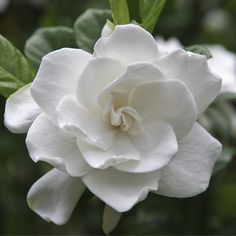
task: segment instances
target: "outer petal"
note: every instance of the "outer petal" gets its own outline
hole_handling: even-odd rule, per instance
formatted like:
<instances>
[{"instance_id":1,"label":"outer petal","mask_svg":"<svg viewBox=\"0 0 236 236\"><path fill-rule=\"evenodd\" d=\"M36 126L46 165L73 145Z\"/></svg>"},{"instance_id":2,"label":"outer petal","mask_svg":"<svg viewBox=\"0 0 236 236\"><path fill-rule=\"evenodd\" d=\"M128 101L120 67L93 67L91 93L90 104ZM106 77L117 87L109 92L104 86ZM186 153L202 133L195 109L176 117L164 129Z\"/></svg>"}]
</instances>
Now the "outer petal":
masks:
<instances>
[{"instance_id":1,"label":"outer petal","mask_svg":"<svg viewBox=\"0 0 236 236\"><path fill-rule=\"evenodd\" d=\"M195 102L191 94L184 84L180 81L174 80L167 80L163 81L157 81L143 84L136 88L131 96L130 103L131 107L135 108L144 120L148 121L152 121L158 119L162 120L169 123L173 128L175 132L178 139L182 138L189 132L193 125L197 117L196 116L197 111Z\"/></svg>"},{"instance_id":2,"label":"outer petal","mask_svg":"<svg viewBox=\"0 0 236 236\"><path fill-rule=\"evenodd\" d=\"M112 145L108 150L103 150L93 145L87 143L81 140L78 140L78 144L80 148L80 150L84 158L89 164L91 166L94 168L98 168L103 169L116 164L130 160L140 160L140 155L130 140L128 136L125 132L119 131L121 132L117 132Z\"/></svg>"},{"instance_id":3,"label":"outer petal","mask_svg":"<svg viewBox=\"0 0 236 236\"><path fill-rule=\"evenodd\" d=\"M170 164L163 168L159 185L159 188L157 192L159 194L172 197L190 197L198 194L206 190L208 186L212 171L215 163L221 152L221 144L214 138L200 125L196 123L193 128L185 138L179 142L179 151L178 155L174 158Z\"/></svg>"},{"instance_id":4,"label":"outer petal","mask_svg":"<svg viewBox=\"0 0 236 236\"><path fill-rule=\"evenodd\" d=\"M118 61L110 58L98 58L90 61L90 62L86 67L82 74L78 84L77 95L79 102L86 108L90 110L92 109L96 109L97 105L97 100L100 94L103 89L120 75L126 71L126 67Z\"/></svg>"},{"instance_id":5,"label":"outer petal","mask_svg":"<svg viewBox=\"0 0 236 236\"><path fill-rule=\"evenodd\" d=\"M129 172L138 173L149 172L157 170L163 167L169 163L174 157L178 151L178 146L175 134L171 126L166 123L159 121L144 124L144 128L143 132L136 135L131 135L131 140L134 145L140 154L142 160L134 161L130 161L123 163L118 164L113 167L116 169Z\"/></svg>"},{"instance_id":6,"label":"outer petal","mask_svg":"<svg viewBox=\"0 0 236 236\"><path fill-rule=\"evenodd\" d=\"M67 222L71 215L79 199L84 191L85 187L80 178L75 178L71 177L64 173L55 169L53 169L37 181L31 188L27 196L28 206L45 220L56 224L61 225Z\"/></svg>"},{"instance_id":7,"label":"outer petal","mask_svg":"<svg viewBox=\"0 0 236 236\"><path fill-rule=\"evenodd\" d=\"M110 147L113 141L116 131L102 115L101 113L95 112L89 112L81 107L76 100L76 99L70 96L67 96L60 102L57 108L59 126L77 137L81 137L85 138L87 142L106 150Z\"/></svg>"},{"instance_id":8,"label":"outer petal","mask_svg":"<svg viewBox=\"0 0 236 236\"><path fill-rule=\"evenodd\" d=\"M132 174L118 171L112 168L104 170L95 170L90 173L82 178L83 181L88 188L93 193L108 205L114 209L119 212L124 212L130 210L136 203L145 199L147 195L150 190L156 190L158 187L159 176L159 172L154 172L142 174Z\"/></svg>"},{"instance_id":9,"label":"outer petal","mask_svg":"<svg viewBox=\"0 0 236 236\"><path fill-rule=\"evenodd\" d=\"M65 48L58 50L54 51L44 56L38 72L35 79L32 84L31 92L34 99L46 114L50 116L54 120L56 120L55 113L55 109L61 99L62 98L67 95L75 95L78 81L81 73L88 62L91 58L91 55L88 53L79 49L74 49Z\"/></svg>"},{"instance_id":10,"label":"outer petal","mask_svg":"<svg viewBox=\"0 0 236 236\"><path fill-rule=\"evenodd\" d=\"M159 55L159 51L155 41L152 35L139 26L132 24L126 25L117 25L112 33L109 37L103 37L99 39L95 45L94 52L95 50L95 56L100 57L108 57L116 59L121 61L127 64L135 62L150 61L154 59Z\"/></svg>"},{"instance_id":11,"label":"outer petal","mask_svg":"<svg viewBox=\"0 0 236 236\"><path fill-rule=\"evenodd\" d=\"M212 71L213 71L217 74L222 78L222 84L221 93L225 93L229 92L236 93L236 55L219 45L207 45L207 46L214 57L209 60L208 59L208 64Z\"/></svg>"},{"instance_id":12,"label":"outer petal","mask_svg":"<svg viewBox=\"0 0 236 236\"><path fill-rule=\"evenodd\" d=\"M35 161L45 161L53 165L59 169L65 171L72 176L81 176L89 172L91 169L85 161L82 156L77 146L76 142L76 138L62 131L57 127L42 113L34 122L29 130L26 140L27 147L31 158Z\"/></svg>"},{"instance_id":13,"label":"outer petal","mask_svg":"<svg viewBox=\"0 0 236 236\"><path fill-rule=\"evenodd\" d=\"M168 78L173 79L177 79L183 81L184 83L192 93L197 105L198 109L198 115L202 114L208 106L216 97L219 94L221 86L221 79L215 75L211 73L208 67L206 57L201 55L196 54L180 49L169 53L156 60L155 63L164 73Z\"/></svg>"},{"instance_id":14,"label":"outer petal","mask_svg":"<svg viewBox=\"0 0 236 236\"><path fill-rule=\"evenodd\" d=\"M4 121L5 125L11 132L16 133L23 133L27 132L30 126L34 120L40 113L41 111L37 104L34 101L30 93L30 84L28 84L20 89L9 97L6 102L5 112L4 117Z\"/></svg>"}]
</instances>

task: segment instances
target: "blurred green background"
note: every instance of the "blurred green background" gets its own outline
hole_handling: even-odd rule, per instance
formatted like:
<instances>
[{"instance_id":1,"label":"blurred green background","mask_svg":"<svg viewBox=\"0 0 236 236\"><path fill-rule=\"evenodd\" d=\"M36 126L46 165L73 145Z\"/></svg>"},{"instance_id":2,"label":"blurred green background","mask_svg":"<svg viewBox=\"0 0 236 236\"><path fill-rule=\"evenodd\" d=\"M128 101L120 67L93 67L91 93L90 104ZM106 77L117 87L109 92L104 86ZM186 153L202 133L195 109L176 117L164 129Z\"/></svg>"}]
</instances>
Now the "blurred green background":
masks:
<instances>
[{"instance_id":1,"label":"blurred green background","mask_svg":"<svg viewBox=\"0 0 236 236\"><path fill-rule=\"evenodd\" d=\"M82 197L69 222L63 226L57 226L44 221L28 208L26 201L26 196L30 187L49 167L42 163L35 164L28 156L24 141L25 135L13 135L4 126L3 119L5 100L2 96L0 102L1 115L0 140L0 235L19 234L29 235L36 234L85 234L89 235L96 234L102 234L102 221L103 203L88 192ZM129 212L124 214L117 228L113 233L122 235L129 234L173 234L193 234L236 235L236 160L234 157L226 166L213 176L208 191L194 198L182 199L168 198L150 194L147 199L136 206ZM173 36L178 37L183 45L188 45L204 43L209 44L222 44L228 49L236 53L236 0L168 0L155 29L154 35L161 35L166 38ZM109 8L107 0L11 0L3 7L4 0L0 0L0 33L7 38L23 52L25 42L38 27L45 26L55 26L62 25L71 27L78 16L87 8ZM138 19L137 0L128 0L132 17ZM233 149L236 138L231 137L230 144Z\"/></svg>"}]
</instances>

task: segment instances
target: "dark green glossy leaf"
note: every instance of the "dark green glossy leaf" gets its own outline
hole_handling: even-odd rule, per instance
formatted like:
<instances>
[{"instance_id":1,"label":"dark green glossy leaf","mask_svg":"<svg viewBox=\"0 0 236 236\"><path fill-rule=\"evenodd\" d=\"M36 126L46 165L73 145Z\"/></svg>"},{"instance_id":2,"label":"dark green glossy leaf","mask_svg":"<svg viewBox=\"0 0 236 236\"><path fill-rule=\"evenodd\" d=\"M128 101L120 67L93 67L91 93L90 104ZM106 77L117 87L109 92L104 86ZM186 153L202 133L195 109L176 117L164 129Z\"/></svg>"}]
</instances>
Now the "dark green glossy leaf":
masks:
<instances>
[{"instance_id":1,"label":"dark green glossy leaf","mask_svg":"<svg viewBox=\"0 0 236 236\"><path fill-rule=\"evenodd\" d=\"M0 94L6 97L8 97L9 96L20 88L29 83L32 81L35 75L35 71L31 65L18 49L15 48L7 39L0 35Z\"/></svg>"},{"instance_id":2,"label":"dark green glossy leaf","mask_svg":"<svg viewBox=\"0 0 236 236\"><path fill-rule=\"evenodd\" d=\"M95 43L101 35L101 32L103 28L107 21L111 19L111 14L109 10L95 9L88 9L77 19L74 25L75 35L76 41L79 48L83 49L89 52L93 52L93 48Z\"/></svg>"},{"instance_id":3,"label":"dark green glossy leaf","mask_svg":"<svg viewBox=\"0 0 236 236\"><path fill-rule=\"evenodd\" d=\"M42 57L48 53L55 50L65 47L75 48L77 47L74 36L74 32L73 29L66 27L58 26L60 27L53 27L41 28L36 31L27 41L25 47L25 53L27 57L32 63L36 68L38 68L41 62Z\"/></svg>"}]
</instances>

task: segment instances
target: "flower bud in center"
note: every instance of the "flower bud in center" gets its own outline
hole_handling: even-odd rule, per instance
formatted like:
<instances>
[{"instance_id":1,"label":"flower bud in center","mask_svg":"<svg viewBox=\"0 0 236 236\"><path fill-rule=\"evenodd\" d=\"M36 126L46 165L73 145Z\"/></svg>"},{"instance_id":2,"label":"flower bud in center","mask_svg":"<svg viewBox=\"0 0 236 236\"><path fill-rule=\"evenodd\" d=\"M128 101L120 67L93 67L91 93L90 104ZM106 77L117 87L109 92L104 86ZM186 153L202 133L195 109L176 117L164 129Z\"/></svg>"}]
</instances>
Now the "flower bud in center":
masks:
<instances>
[{"instance_id":1,"label":"flower bud in center","mask_svg":"<svg viewBox=\"0 0 236 236\"><path fill-rule=\"evenodd\" d=\"M120 127L123 131L127 131L132 128L135 123L137 122L141 122L142 120L142 119L138 113L134 108L130 107L123 107L116 110L115 111L113 105L110 111L110 123L114 126Z\"/></svg>"}]
</instances>

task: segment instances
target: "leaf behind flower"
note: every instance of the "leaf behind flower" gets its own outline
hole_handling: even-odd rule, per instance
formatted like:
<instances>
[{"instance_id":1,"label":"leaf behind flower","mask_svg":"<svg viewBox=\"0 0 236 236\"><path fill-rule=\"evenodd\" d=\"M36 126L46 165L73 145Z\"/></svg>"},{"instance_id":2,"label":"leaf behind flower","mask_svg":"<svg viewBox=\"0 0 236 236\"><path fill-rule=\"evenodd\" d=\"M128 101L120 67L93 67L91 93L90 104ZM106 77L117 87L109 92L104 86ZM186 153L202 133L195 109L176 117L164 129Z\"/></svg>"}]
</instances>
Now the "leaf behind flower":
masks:
<instances>
[{"instance_id":1,"label":"leaf behind flower","mask_svg":"<svg viewBox=\"0 0 236 236\"><path fill-rule=\"evenodd\" d=\"M166 0L140 0L139 2L139 6L141 19L142 21L141 26L147 30L147 31L152 32L157 22L160 15L165 4Z\"/></svg>"},{"instance_id":2,"label":"leaf behind flower","mask_svg":"<svg viewBox=\"0 0 236 236\"><path fill-rule=\"evenodd\" d=\"M50 52L64 47L77 48L73 29L72 29L68 27L59 26L57 27L46 27L38 29L27 41L25 45L25 54L32 64L37 68L38 68L41 62L43 56Z\"/></svg>"},{"instance_id":3,"label":"leaf behind flower","mask_svg":"<svg viewBox=\"0 0 236 236\"><path fill-rule=\"evenodd\" d=\"M212 54L211 53L207 47L203 45L191 45L193 46L189 46L185 48L186 51L190 51L194 53L206 56L207 60L208 59L212 58Z\"/></svg>"},{"instance_id":4,"label":"leaf behind flower","mask_svg":"<svg viewBox=\"0 0 236 236\"><path fill-rule=\"evenodd\" d=\"M76 41L79 48L83 49L89 52L93 52L93 48L96 41L100 38L102 30L107 21L107 20L111 20L111 13L109 10L103 9L88 9L77 19L74 25L75 35Z\"/></svg>"},{"instance_id":5,"label":"leaf behind flower","mask_svg":"<svg viewBox=\"0 0 236 236\"><path fill-rule=\"evenodd\" d=\"M25 85L29 83L34 79L35 73L34 69L28 61L20 51L16 48L5 38L1 35L0 36L0 94L6 97L10 96L13 93Z\"/></svg>"}]
</instances>

